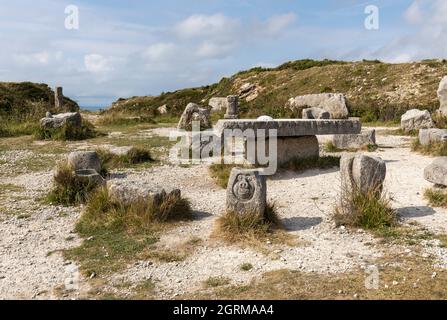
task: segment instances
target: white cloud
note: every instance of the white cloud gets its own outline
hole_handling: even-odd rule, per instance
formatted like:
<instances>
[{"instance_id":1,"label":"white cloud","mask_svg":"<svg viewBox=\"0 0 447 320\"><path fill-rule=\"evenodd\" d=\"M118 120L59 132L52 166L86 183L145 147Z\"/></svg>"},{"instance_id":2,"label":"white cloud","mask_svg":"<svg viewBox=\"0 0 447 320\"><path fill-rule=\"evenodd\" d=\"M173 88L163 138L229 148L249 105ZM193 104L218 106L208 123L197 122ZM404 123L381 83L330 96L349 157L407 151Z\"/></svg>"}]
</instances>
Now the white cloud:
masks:
<instances>
[{"instance_id":1,"label":"white cloud","mask_svg":"<svg viewBox=\"0 0 447 320\"><path fill-rule=\"evenodd\" d=\"M266 23L265 28L266 32L270 35L277 35L290 25L297 20L297 15L294 13L290 13L282 15L277 15L270 18L268 20Z\"/></svg>"},{"instance_id":2,"label":"white cloud","mask_svg":"<svg viewBox=\"0 0 447 320\"><path fill-rule=\"evenodd\" d=\"M164 60L171 58L176 54L178 53L176 50L176 45L172 43L157 43L150 46L144 51L143 55L151 61L154 62Z\"/></svg>"},{"instance_id":3,"label":"white cloud","mask_svg":"<svg viewBox=\"0 0 447 320\"><path fill-rule=\"evenodd\" d=\"M115 70L114 69L114 61L115 59L111 57L104 57L103 55L97 54L89 54L84 56L84 64L85 68L88 72L95 73L103 73L111 71Z\"/></svg>"},{"instance_id":4,"label":"white cloud","mask_svg":"<svg viewBox=\"0 0 447 320\"><path fill-rule=\"evenodd\" d=\"M219 38L228 35L233 35L233 31L234 32L239 29L240 25L239 20L228 17L222 14L216 14L212 15L193 15L182 21L176 25L174 29L177 35L183 38L212 37L217 37Z\"/></svg>"}]
</instances>

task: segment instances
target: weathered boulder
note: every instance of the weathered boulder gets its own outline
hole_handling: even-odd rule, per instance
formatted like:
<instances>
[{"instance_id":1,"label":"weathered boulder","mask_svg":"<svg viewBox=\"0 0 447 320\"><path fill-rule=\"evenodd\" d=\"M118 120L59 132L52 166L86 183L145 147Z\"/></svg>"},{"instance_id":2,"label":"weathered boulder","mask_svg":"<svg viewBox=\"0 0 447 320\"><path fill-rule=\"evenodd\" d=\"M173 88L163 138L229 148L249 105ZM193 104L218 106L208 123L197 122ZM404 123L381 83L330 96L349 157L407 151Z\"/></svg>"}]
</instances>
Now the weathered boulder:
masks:
<instances>
[{"instance_id":1,"label":"weathered boulder","mask_svg":"<svg viewBox=\"0 0 447 320\"><path fill-rule=\"evenodd\" d=\"M447 157L439 157L434 160L432 164L425 168L424 172L424 176L425 180L426 180L437 185L443 186L447 186Z\"/></svg>"},{"instance_id":2,"label":"weathered boulder","mask_svg":"<svg viewBox=\"0 0 447 320\"><path fill-rule=\"evenodd\" d=\"M167 114L168 110L168 108L166 104L164 105L163 105L157 108L157 112L161 115Z\"/></svg>"},{"instance_id":3,"label":"weathered boulder","mask_svg":"<svg viewBox=\"0 0 447 320\"><path fill-rule=\"evenodd\" d=\"M185 109L182 115L178 124L178 129L186 130L188 131L192 130L192 121L196 121L200 122L200 126L201 130L203 130L211 128L210 112L208 109L200 107L200 106L194 103L189 103Z\"/></svg>"},{"instance_id":4,"label":"weathered boulder","mask_svg":"<svg viewBox=\"0 0 447 320\"><path fill-rule=\"evenodd\" d=\"M323 108L311 107L313 108L309 108L303 109L302 116L303 119L330 119L331 117L330 113L329 112L322 109Z\"/></svg>"},{"instance_id":5,"label":"weathered boulder","mask_svg":"<svg viewBox=\"0 0 447 320\"><path fill-rule=\"evenodd\" d=\"M78 151L68 154L68 163L75 171L82 170L86 170L91 169L97 172L101 172L101 161L98 155L95 151Z\"/></svg>"},{"instance_id":6,"label":"weathered boulder","mask_svg":"<svg viewBox=\"0 0 447 320\"><path fill-rule=\"evenodd\" d=\"M405 132L410 132L414 130L425 129L434 127L434 123L430 114L429 110L423 110L413 109L406 112L401 118L401 129Z\"/></svg>"},{"instance_id":7,"label":"weathered boulder","mask_svg":"<svg viewBox=\"0 0 447 320\"><path fill-rule=\"evenodd\" d=\"M70 124L75 127L81 127L82 123L82 118L80 114L81 113L75 112L73 113L65 113L53 115L50 117L46 117L41 119L40 122L40 126L44 128L51 129L56 129L61 127L69 123Z\"/></svg>"},{"instance_id":8,"label":"weathered boulder","mask_svg":"<svg viewBox=\"0 0 447 320\"><path fill-rule=\"evenodd\" d=\"M110 182L107 187L109 197L111 201L120 203L124 205L130 205L139 201L145 201L151 197L155 205L159 205L167 196L171 196L180 199L181 197L181 192L178 188L168 192L163 189L157 191L146 188L138 187L122 184L115 182Z\"/></svg>"},{"instance_id":9,"label":"weathered boulder","mask_svg":"<svg viewBox=\"0 0 447 320\"><path fill-rule=\"evenodd\" d=\"M321 94L314 94L299 96L295 98L291 98L288 103L288 106L293 109L298 108L319 108L330 113L330 118L335 119L345 119L349 117L349 112L346 99L344 95L339 93L323 93Z\"/></svg>"},{"instance_id":10,"label":"weathered boulder","mask_svg":"<svg viewBox=\"0 0 447 320\"><path fill-rule=\"evenodd\" d=\"M271 117L266 115L262 116L261 116L256 119L259 121L271 121L275 120Z\"/></svg>"},{"instance_id":11,"label":"weathered boulder","mask_svg":"<svg viewBox=\"0 0 447 320\"><path fill-rule=\"evenodd\" d=\"M258 169L251 169L233 168L231 173L227 188L226 205L226 210L235 212L242 215L249 213L253 213L263 217L267 203L266 196L267 192L266 181L266 176L259 174L262 172Z\"/></svg>"},{"instance_id":12,"label":"weathered boulder","mask_svg":"<svg viewBox=\"0 0 447 320\"><path fill-rule=\"evenodd\" d=\"M333 145L337 148L342 150L355 149L359 149L365 147L369 145L376 145L376 131L373 129L370 130L366 130L359 134L350 134L334 135L332 141Z\"/></svg>"},{"instance_id":13,"label":"weathered boulder","mask_svg":"<svg viewBox=\"0 0 447 320\"><path fill-rule=\"evenodd\" d=\"M440 102L440 111L443 116L447 116L447 76L445 76L441 81L437 92L438 98Z\"/></svg>"},{"instance_id":14,"label":"weathered boulder","mask_svg":"<svg viewBox=\"0 0 447 320\"><path fill-rule=\"evenodd\" d=\"M238 94L241 99L245 99L245 101L249 102L255 100L259 95L259 94L262 90L262 89L258 84L246 83L239 87Z\"/></svg>"},{"instance_id":15,"label":"weathered boulder","mask_svg":"<svg viewBox=\"0 0 447 320\"><path fill-rule=\"evenodd\" d=\"M211 112L217 112L226 111L228 107L228 99L225 97L212 97L209 101L208 105L211 107Z\"/></svg>"},{"instance_id":16,"label":"weathered boulder","mask_svg":"<svg viewBox=\"0 0 447 320\"><path fill-rule=\"evenodd\" d=\"M347 153L342 156L340 164L340 168L342 187L343 192L349 192L355 188L365 194L372 192L381 192L386 175L386 163L381 158L369 156L361 154L349 154Z\"/></svg>"},{"instance_id":17,"label":"weathered boulder","mask_svg":"<svg viewBox=\"0 0 447 320\"><path fill-rule=\"evenodd\" d=\"M447 142L447 129L438 129L432 128L434 129L421 129L419 132L419 140L422 145L426 146L431 144L432 143L436 143Z\"/></svg>"},{"instance_id":18,"label":"weathered boulder","mask_svg":"<svg viewBox=\"0 0 447 320\"><path fill-rule=\"evenodd\" d=\"M81 170L76 170L75 173L76 176L79 177L88 179L90 182L95 184L99 186L106 186L106 181L96 170L92 169L83 169Z\"/></svg>"}]
</instances>

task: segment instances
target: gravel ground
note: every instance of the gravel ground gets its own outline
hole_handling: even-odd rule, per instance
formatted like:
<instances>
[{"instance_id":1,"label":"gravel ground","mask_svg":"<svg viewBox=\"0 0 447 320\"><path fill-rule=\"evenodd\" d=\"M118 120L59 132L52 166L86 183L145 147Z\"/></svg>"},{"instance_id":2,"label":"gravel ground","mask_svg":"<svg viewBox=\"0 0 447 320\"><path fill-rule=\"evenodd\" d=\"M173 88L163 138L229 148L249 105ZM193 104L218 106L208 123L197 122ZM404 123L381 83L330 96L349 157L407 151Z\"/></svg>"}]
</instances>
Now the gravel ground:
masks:
<instances>
[{"instance_id":1,"label":"gravel ground","mask_svg":"<svg viewBox=\"0 0 447 320\"><path fill-rule=\"evenodd\" d=\"M231 284L245 284L268 270L291 269L306 272L335 274L371 264L389 250L368 234L361 231L351 232L335 227L330 217L339 192L339 170L311 170L301 174L286 172L279 174L268 181L268 199L276 204L280 216L289 234L297 240L298 245L292 246L265 243L267 250L263 251L224 244L210 237L216 218L223 210L225 203L225 191L216 186L209 176L206 165L183 167L164 165L136 172L130 171L118 182L152 189L176 187L182 189L182 194L190 199L197 218L163 234L158 245L162 247L173 248L194 237L202 240L192 250L183 262L163 263L155 261L140 261L128 266L125 271L110 276L110 284L128 281L136 284L149 278L155 282L157 294L160 298L170 298L199 289L208 277L223 276L229 279ZM22 191L8 192L0 201L0 298L61 298L55 289L63 286L72 275L75 265L70 262L65 262L57 251L79 245L80 241L72 229L83 208L52 207L40 203L39 199L47 192L51 184L51 171L29 173L16 176L5 176L6 170L13 170L14 166L6 168L1 164L0 184L11 184L23 187ZM379 135L378 142L381 147L375 154L387 161L386 189L393 200L393 205L406 222L415 221L435 232L447 233L447 210L429 208L422 195L424 190L431 185L423 179L423 169L432 162L432 158L409 152L409 138ZM432 242L422 245L427 255L435 256L438 267L447 267L447 250ZM26 150L2 152L0 158L9 163L13 160L17 162L20 156L30 156ZM88 280L81 279L81 290L69 298L81 297L88 288ZM253 269L247 272L239 270L242 263L252 263ZM165 128L157 131L157 135L170 132ZM395 246L391 250L402 251L406 248Z\"/></svg>"}]
</instances>

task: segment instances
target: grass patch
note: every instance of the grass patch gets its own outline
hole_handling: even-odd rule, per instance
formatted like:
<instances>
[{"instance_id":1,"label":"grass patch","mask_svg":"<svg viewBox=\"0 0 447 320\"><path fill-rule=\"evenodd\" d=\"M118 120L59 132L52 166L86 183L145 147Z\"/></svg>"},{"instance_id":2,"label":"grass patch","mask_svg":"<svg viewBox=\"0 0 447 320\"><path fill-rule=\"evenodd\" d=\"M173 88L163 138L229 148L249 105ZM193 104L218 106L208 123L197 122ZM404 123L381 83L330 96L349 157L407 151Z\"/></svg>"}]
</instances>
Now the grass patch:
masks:
<instances>
[{"instance_id":1,"label":"grass patch","mask_svg":"<svg viewBox=\"0 0 447 320\"><path fill-rule=\"evenodd\" d=\"M213 178L217 185L225 189L227 188L228 183L231 172L233 168L239 167L242 165L230 164L223 164L219 163L221 164L214 164L210 165L209 170L211 177Z\"/></svg>"},{"instance_id":2,"label":"grass patch","mask_svg":"<svg viewBox=\"0 0 447 320\"><path fill-rule=\"evenodd\" d=\"M370 144L366 145L361 148L353 149L345 149L347 150L337 148L333 143L331 140L324 145L324 150L329 153L337 153L346 151L351 152L365 151L366 152L373 152L377 150L379 148L378 145L374 144Z\"/></svg>"},{"instance_id":3,"label":"grass patch","mask_svg":"<svg viewBox=\"0 0 447 320\"><path fill-rule=\"evenodd\" d=\"M395 210L391 208L389 199L381 192L375 191L371 191L365 194L360 191L357 187L353 187L352 190L342 190L341 200L339 205L335 208L334 219L337 225L358 228L362 228L368 230L376 230L384 228L393 227L397 225L397 219Z\"/></svg>"},{"instance_id":4,"label":"grass patch","mask_svg":"<svg viewBox=\"0 0 447 320\"><path fill-rule=\"evenodd\" d=\"M150 257L165 261L178 261L174 251L162 253L152 246L158 241L158 233L165 227L167 222L187 220L192 219L192 211L188 200L173 194L167 194L161 197L158 202L151 198L142 199L130 204L123 204L111 199L106 189L104 188L99 190L90 197L87 203L86 208L76 226L77 233L85 239L80 247L64 251L67 259L79 261L82 271L88 275L94 273L98 275L120 270L133 261Z\"/></svg>"},{"instance_id":5,"label":"grass patch","mask_svg":"<svg viewBox=\"0 0 447 320\"><path fill-rule=\"evenodd\" d=\"M281 166L281 169L293 171L298 172L302 172L307 170L316 169L329 169L340 166L340 157L332 156L327 156L323 157L315 157L303 159L294 159L287 163Z\"/></svg>"},{"instance_id":6,"label":"grass patch","mask_svg":"<svg viewBox=\"0 0 447 320\"><path fill-rule=\"evenodd\" d=\"M250 263L244 263L240 265L240 270L245 271L251 271L249 270L253 269L253 265Z\"/></svg>"},{"instance_id":7,"label":"grass patch","mask_svg":"<svg viewBox=\"0 0 447 320\"><path fill-rule=\"evenodd\" d=\"M412 151L414 151L425 155L438 156L447 156L447 142L431 142L430 144L426 145L422 145L420 142L419 138L415 138L411 146Z\"/></svg>"},{"instance_id":8,"label":"grass patch","mask_svg":"<svg viewBox=\"0 0 447 320\"><path fill-rule=\"evenodd\" d=\"M109 170L131 166L138 164L152 162L154 161L149 150L144 148L138 147L132 147L127 153L123 154L116 154L106 149L101 148L96 150L97 153L101 160L103 170L103 174Z\"/></svg>"},{"instance_id":9,"label":"grass patch","mask_svg":"<svg viewBox=\"0 0 447 320\"><path fill-rule=\"evenodd\" d=\"M431 189L427 189L424 193L424 198L429 201L429 205L436 207L438 207L447 208L447 194L445 190L441 189L437 189L429 188Z\"/></svg>"},{"instance_id":10,"label":"grass patch","mask_svg":"<svg viewBox=\"0 0 447 320\"><path fill-rule=\"evenodd\" d=\"M65 163L60 163L56 170L54 177L54 184L53 188L46 197L46 201L52 204L69 205L75 205L85 203L91 193L98 188L98 184L85 177L77 177L72 167Z\"/></svg>"},{"instance_id":11,"label":"grass patch","mask_svg":"<svg viewBox=\"0 0 447 320\"><path fill-rule=\"evenodd\" d=\"M93 138L97 136L97 132L95 131L94 127L91 123L84 119L83 119L80 127L75 126L69 122L63 126L59 128L53 129L38 127L34 133L36 139L43 140L75 141L84 140Z\"/></svg>"},{"instance_id":12,"label":"grass patch","mask_svg":"<svg viewBox=\"0 0 447 320\"><path fill-rule=\"evenodd\" d=\"M231 280L225 277L210 277L205 281L204 282L204 286L207 288L214 288L224 286L229 284Z\"/></svg>"},{"instance_id":13,"label":"grass patch","mask_svg":"<svg viewBox=\"0 0 447 320\"><path fill-rule=\"evenodd\" d=\"M32 135L39 127L38 123L34 122L27 121L21 122L17 122L13 121L9 122L5 121L0 129L0 137L14 137L26 135Z\"/></svg>"}]
</instances>

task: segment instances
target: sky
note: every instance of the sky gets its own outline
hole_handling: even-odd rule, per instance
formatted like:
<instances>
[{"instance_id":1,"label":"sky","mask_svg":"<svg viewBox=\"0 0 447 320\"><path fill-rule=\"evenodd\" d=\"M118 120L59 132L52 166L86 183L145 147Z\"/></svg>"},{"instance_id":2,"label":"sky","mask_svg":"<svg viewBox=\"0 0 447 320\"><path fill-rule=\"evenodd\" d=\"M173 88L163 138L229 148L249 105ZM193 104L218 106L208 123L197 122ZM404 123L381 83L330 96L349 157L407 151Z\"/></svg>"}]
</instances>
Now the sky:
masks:
<instances>
[{"instance_id":1,"label":"sky","mask_svg":"<svg viewBox=\"0 0 447 320\"><path fill-rule=\"evenodd\" d=\"M139 95L153 95L182 88L211 84L226 76L257 66L274 67L287 61L307 58L348 60L375 59L396 63L432 58L447 58L447 1L443 0L275 0L166 0L160 1L122 0L0 0L0 81L29 81L46 83L52 86L64 86L64 94L74 99L82 106L107 106L118 98ZM377 28L367 28L364 20L378 22ZM364 10L374 5L378 14Z\"/></svg>"}]
</instances>

